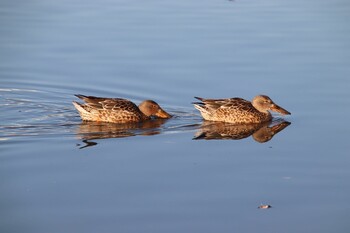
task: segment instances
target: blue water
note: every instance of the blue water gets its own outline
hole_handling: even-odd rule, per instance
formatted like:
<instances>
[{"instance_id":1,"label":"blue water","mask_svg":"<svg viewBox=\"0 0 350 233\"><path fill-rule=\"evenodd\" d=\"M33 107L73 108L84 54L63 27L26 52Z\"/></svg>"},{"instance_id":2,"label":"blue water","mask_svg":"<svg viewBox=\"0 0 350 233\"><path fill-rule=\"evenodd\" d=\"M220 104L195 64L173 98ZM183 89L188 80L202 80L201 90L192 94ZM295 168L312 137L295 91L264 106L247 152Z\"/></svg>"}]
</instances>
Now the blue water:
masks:
<instances>
[{"instance_id":1,"label":"blue water","mask_svg":"<svg viewBox=\"0 0 350 233\"><path fill-rule=\"evenodd\" d=\"M0 215L0 232L52 233L69 232L315 232L347 232L350 228L348 220L350 185L350 164L348 136L350 129L348 122L350 99L350 2L343 0L328 1L322 0L299 1L275 0L196 1L192 0L135 2L131 1L15 1L0 2ZM293 114L283 119L292 123L264 142L258 142L253 131L238 138L237 134L228 134L223 138L204 138L202 133L208 131L220 135L222 128L208 126L191 104L196 96L211 98L241 97L250 100L257 94L268 94L275 102ZM76 100L74 94L129 98L136 103L151 98L176 117L165 121L157 121L137 127L129 128L107 124L83 124L71 102ZM270 209L257 209L260 204L272 205ZM277 116L275 124L281 123L281 117Z\"/></svg>"}]
</instances>

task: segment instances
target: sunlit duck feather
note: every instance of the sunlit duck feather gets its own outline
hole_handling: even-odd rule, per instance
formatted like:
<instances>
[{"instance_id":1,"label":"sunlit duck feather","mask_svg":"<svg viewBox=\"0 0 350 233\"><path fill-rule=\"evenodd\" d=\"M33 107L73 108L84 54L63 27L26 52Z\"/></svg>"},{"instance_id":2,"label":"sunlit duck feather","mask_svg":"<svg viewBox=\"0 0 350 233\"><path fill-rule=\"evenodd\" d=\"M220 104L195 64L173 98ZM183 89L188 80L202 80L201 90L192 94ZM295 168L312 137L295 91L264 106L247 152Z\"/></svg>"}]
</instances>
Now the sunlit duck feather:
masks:
<instances>
[{"instance_id":1,"label":"sunlit duck feather","mask_svg":"<svg viewBox=\"0 0 350 233\"><path fill-rule=\"evenodd\" d=\"M259 123L271 121L272 116L269 110L277 112L283 115L290 115L290 112L289 112L276 104L266 95L259 95L254 98L252 102L246 100L241 98L215 99L207 99L196 97L194 97L202 102L193 103L195 108L199 110L202 116L205 120L226 122L238 124Z\"/></svg>"},{"instance_id":2,"label":"sunlit duck feather","mask_svg":"<svg viewBox=\"0 0 350 233\"><path fill-rule=\"evenodd\" d=\"M80 95L75 95L81 99L85 102L84 104L73 101L73 104L78 111L83 121L94 121L103 122L120 123L141 122L146 120L151 119L152 116L160 118L169 118L172 116L165 111L154 101L150 100L146 100L142 102L138 107L132 102L126 99L118 98L107 98L90 96Z\"/></svg>"}]
</instances>

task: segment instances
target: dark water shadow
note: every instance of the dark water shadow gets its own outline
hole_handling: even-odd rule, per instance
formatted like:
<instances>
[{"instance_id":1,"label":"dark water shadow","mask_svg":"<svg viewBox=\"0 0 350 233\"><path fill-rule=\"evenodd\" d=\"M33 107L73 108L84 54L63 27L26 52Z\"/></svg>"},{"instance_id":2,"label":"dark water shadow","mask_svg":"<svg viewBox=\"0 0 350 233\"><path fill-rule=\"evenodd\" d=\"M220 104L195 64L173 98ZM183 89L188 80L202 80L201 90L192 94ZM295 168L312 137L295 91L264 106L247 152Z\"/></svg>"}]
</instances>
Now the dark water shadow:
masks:
<instances>
[{"instance_id":1,"label":"dark water shadow","mask_svg":"<svg viewBox=\"0 0 350 233\"><path fill-rule=\"evenodd\" d=\"M245 124L239 125L222 122L204 121L200 127L199 131L198 131L193 139L196 140L204 139L205 140L240 140L252 136L255 141L260 143L264 143L269 141L278 133L287 127L292 123L282 120L276 120L276 121L259 124Z\"/></svg>"},{"instance_id":2,"label":"dark water shadow","mask_svg":"<svg viewBox=\"0 0 350 233\"><path fill-rule=\"evenodd\" d=\"M147 121L140 123L129 123L119 124L99 122L83 122L77 127L76 135L85 145L77 145L81 149L88 147L97 145L98 143L91 141L93 140L113 138L122 138L134 136L150 136L160 134L162 130L161 126L169 119L155 119Z\"/></svg>"}]
</instances>

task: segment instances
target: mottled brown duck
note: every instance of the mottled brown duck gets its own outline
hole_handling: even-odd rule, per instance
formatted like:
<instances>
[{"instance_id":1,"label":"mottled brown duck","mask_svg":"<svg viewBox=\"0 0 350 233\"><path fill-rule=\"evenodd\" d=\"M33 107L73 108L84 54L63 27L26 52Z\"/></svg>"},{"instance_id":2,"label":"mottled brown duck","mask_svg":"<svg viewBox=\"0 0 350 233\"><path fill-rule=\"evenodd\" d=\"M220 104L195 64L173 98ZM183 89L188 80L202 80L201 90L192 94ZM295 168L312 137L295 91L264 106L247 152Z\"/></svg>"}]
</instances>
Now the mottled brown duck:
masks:
<instances>
[{"instance_id":1,"label":"mottled brown duck","mask_svg":"<svg viewBox=\"0 0 350 233\"><path fill-rule=\"evenodd\" d=\"M238 124L243 124L260 123L267 122L272 120L272 114L268 111L273 111L279 113L283 115L290 115L291 113L274 103L268 96L264 95L258 95L251 102L241 98L215 99L207 99L196 97L194 97L202 102L193 103L195 108L199 110L202 116L205 120L214 121L218 121L231 123Z\"/></svg>"},{"instance_id":2,"label":"mottled brown duck","mask_svg":"<svg viewBox=\"0 0 350 233\"><path fill-rule=\"evenodd\" d=\"M162 109L155 101L151 100L145 100L138 106L132 102L126 99L118 98L107 98L91 96L80 95L76 95L77 97L85 102L84 104L73 101L73 104L78 111L83 121L109 122L112 123L123 123L142 122L151 119L152 117L163 118L171 118L171 115Z\"/></svg>"}]
</instances>

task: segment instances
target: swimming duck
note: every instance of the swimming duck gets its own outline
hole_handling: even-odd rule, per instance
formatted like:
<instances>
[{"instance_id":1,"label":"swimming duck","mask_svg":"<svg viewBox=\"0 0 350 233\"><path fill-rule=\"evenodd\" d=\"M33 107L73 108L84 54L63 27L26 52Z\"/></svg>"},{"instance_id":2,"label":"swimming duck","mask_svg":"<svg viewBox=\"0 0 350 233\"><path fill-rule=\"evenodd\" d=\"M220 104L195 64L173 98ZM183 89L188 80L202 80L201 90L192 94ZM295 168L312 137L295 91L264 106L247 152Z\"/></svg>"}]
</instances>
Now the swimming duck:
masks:
<instances>
[{"instance_id":1,"label":"swimming duck","mask_svg":"<svg viewBox=\"0 0 350 233\"><path fill-rule=\"evenodd\" d=\"M154 116L160 118L171 118L171 115L162 109L155 101L151 100L145 100L138 106L132 102L126 99L118 98L107 98L90 96L80 95L74 95L85 102L84 104L73 101L73 104L78 111L83 121L89 121L106 122L117 123L122 123L141 122L150 119Z\"/></svg>"},{"instance_id":2,"label":"swimming duck","mask_svg":"<svg viewBox=\"0 0 350 233\"><path fill-rule=\"evenodd\" d=\"M202 102L193 103L195 108L199 110L202 116L205 120L226 122L230 123L241 124L258 123L267 122L272 120L272 116L269 110L277 112L283 115L290 115L291 113L274 103L268 96L264 95L258 95L251 102L241 98L215 99L207 99L196 97L194 97Z\"/></svg>"}]
</instances>

